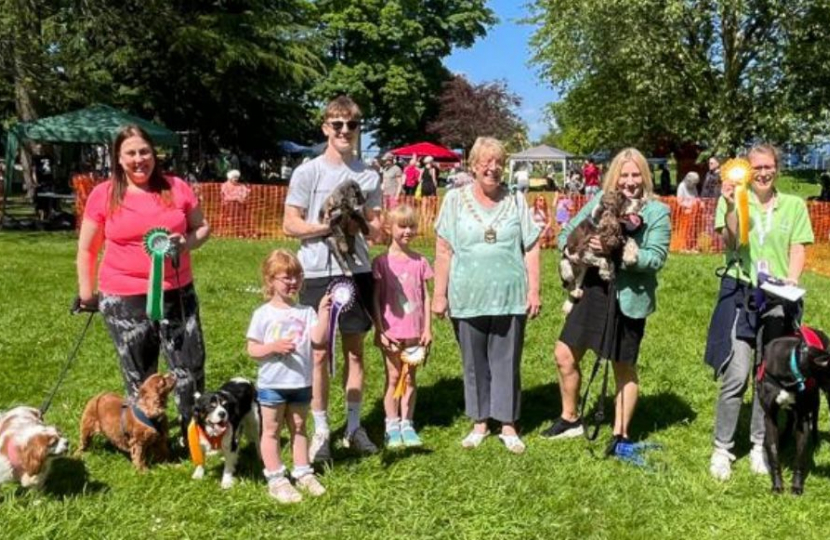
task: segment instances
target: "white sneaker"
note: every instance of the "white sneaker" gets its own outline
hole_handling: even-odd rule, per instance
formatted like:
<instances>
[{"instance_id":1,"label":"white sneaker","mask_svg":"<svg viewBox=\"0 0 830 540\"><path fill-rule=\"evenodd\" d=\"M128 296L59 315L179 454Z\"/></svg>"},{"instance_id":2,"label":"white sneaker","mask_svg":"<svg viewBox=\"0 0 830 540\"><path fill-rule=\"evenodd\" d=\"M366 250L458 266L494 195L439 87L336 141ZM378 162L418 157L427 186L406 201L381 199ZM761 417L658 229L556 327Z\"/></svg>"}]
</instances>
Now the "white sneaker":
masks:
<instances>
[{"instance_id":1,"label":"white sneaker","mask_svg":"<svg viewBox=\"0 0 830 540\"><path fill-rule=\"evenodd\" d=\"M319 480L314 473L309 473L296 480L296 483L299 488L304 491L315 497L319 497L325 494L326 490L319 481Z\"/></svg>"},{"instance_id":2,"label":"white sneaker","mask_svg":"<svg viewBox=\"0 0 830 540\"><path fill-rule=\"evenodd\" d=\"M715 448L712 454L710 464L710 473L716 480L725 481L731 477L732 467L732 463L737 458L727 450L720 448Z\"/></svg>"},{"instance_id":3,"label":"white sneaker","mask_svg":"<svg viewBox=\"0 0 830 540\"><path fill-rule=\"evenodd\" d=\"M346 448L352 449L365 454L373 454L378 452L378 448L369 438L364 428L359 426L351 435L344 438L343 441L343 446Z\"/></svg>"},{"instance_id":4,"label":"white sneaker","mask_svg":"<svg viewBox=\"0 0 830 540\"><path fill-rule=\"evenodd\" d=\"M330 441L330 432L324 432L321 433L315 432L312 438L309 450L309 458L311 462L315 463L327 461L331 460Z\"/></svg>"},{"instance_id":5,"label":"white sneaker","mask_svg":"<svg viewBox=\"0 0 830 540\"><path fill-rule=\"evenodd\" d=\"M766 453L763 445L754 444L749 454L750 469L753 473L761 475L769 475L770 471Z\"/></svg>"}]
</instances>

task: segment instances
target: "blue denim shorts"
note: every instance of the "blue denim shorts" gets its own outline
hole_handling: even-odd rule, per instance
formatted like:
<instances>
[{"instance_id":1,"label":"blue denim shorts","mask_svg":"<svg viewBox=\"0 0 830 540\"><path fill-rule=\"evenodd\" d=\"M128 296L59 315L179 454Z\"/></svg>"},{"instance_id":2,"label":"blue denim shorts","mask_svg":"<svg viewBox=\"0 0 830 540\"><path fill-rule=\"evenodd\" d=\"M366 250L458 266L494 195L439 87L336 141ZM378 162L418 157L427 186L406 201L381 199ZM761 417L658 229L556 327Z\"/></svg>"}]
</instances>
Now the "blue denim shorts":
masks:
<instances>
[{"instance_id":1,"label":"blue denim shorts","mask_svg":"<svg viewBox=\"0 0 830 540\"><path fill-rule=\"evenodd\" d=\"M306 405L310 404L312 395L312 387L302 387L304 388L285 389L257 388L259 402L263 406L270 406L272 407L283 404L289 404Z\"/></svg>"}]
</instances>

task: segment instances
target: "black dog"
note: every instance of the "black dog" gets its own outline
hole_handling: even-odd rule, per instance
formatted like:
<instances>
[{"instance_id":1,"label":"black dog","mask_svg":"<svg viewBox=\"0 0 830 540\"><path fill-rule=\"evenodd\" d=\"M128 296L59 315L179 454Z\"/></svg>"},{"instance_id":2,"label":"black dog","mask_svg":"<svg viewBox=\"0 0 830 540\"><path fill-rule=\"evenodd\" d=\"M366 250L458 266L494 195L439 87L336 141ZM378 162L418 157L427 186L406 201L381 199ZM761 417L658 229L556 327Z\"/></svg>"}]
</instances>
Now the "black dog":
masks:
<instances>
[{"instance_id":1,"label":"black dog","mask_svg":"<svg viewBox=\"0 0 830 540\"><path fill-rule=\"evenodd\" d=\"M812 432L814 444L818 443L818 417L821 389L826 393L830 388L830 339L824 332L803 326L796 335L774 339L764 349L764 362L758 373L756 390L765 415L766 431L764 445L770 465L773 492L779 493L783 491L782 471L779 456L779 437L778 412L784 408L795 424L796 453L792 482L792 493L798 495L802 494L806 472L806 451L808 432Z\"/></svg>"},{"instance_id":2,"label":"black dog","mask_svg":"<svg viewBox=\"0 0 830 540\"><path fill-rule=\"evenodd\" d=\"M239 441L243 428L247 438L255 444L259 455L260 430L260 413L254 385L248 380L241 378L235 378L223 385L218 391L196 396L196 402L193 413L193 420L188 435L191 456L197 467L191 478L200 479L204 478L204 454L221 450L224 457L224 468L221 485L224 490L233 486L234 474L238 459Z\"/></svg>"},{"instance_id":3,"label":"black dog","mask_svg":"<svg viewBox=\"0 0 830 540\"><path fill-rule=\"evenodd\" d=\"M357 265L361 263L355 251L356 236L360 232L368 236L369 228L363 212L366 199L358 183L353 180L346 180L337 186L325 201L320 211L320 219L328 223L331 229L331 234L326 237L326 243L346 276L351 278L352 274L350 266L346 258L351 257Z\"/></svg>"}]
</instances>

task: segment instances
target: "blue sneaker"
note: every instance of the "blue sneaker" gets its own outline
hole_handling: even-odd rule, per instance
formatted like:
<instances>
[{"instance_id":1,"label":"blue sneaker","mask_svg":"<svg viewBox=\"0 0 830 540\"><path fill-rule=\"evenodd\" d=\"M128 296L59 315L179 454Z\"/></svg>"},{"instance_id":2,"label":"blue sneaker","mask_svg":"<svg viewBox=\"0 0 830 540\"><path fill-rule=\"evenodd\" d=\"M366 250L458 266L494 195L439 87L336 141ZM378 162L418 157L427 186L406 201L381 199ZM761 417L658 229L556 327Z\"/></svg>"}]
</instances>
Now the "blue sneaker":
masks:
<instances>
[{"instance_id":1,"label":"blue sneaker","mask_svg":"<svg viewBox=\"0 0 830 540\"><path fill-rule=\"evenodd\" d=\"M402 428L401 433L403 444L407 447L417 447L422 446L422 441L413 427L410 425Z\"/></svg>"},{"instance_id":2,"label":"blue sneaker","mask_svg":"<svg viewBox=\"0 0 830 540\"><path fill-rule=\"evenodd\" d=\"M405 443L400 430L397 427L386 432L385 437L385 444L387 448L398 448L402 447Z\"/></svg>"}]
</instances>

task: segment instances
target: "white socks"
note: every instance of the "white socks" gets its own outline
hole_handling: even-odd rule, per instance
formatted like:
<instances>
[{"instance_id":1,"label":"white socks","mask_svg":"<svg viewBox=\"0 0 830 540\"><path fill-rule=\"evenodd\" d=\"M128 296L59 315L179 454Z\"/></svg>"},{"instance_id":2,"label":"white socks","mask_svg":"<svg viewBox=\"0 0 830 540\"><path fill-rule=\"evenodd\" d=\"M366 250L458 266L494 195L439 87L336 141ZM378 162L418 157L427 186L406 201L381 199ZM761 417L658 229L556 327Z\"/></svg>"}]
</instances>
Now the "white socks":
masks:
<instances>
[{"instance_id":1,"label":"white socks","mask_svg":"<svg viewBox=\"0 0 830 540\"><path fill-rule=\"evenodd\" d=\"M360 426L360 418L362 402L347 402L346 406L347 418L346 435L352 435ZM327 434L331 431L328 422L328 416L326 411L312 411L312 415L314 419L315 433L320 433Z\"/></svg>"},{"instance_id":2,"label":"white socks","mask_svg":"<svg viewBox=\"0 0 830 540\"><path fill-rule=\"evenodd\" d=\"M287 468L283 465L279 470L275 471L270 471L264 468L263 472L267 482L270 483L279 479L285 477L286 472Z\"/></svg>"},{"instance_id":3,"label":"white socks","mask_svg":"<svg viewBox=\"0 0 830 540\"><path fill-rule=\"evenodd\" d=\"M328 423L328 417L326 411L319 411L313 410L312 415L314 419L315 433L328 434L330 430Z\"/></svg>"},{"instance_id":4,"label":"white socks","mask_svg":"<svg viewBox=\"0 0 830 540\"><path fill-rule=\"evenodd\" d=\"M400 418L394 417L396 418L385 418L385 430L388 434L390 431L399 430L400 428Z\"/></svg>"},{"instance_id":5,"label":"white socks","mask_svg":"<svg viewBox=\"0 0 830 540\"><path fill-rule=\"evenodd\" d=\"M313 474L314 471L310 465L303 466L295 466L291 474L292 478L296 480L301 478L309 474Z\"/></svg>"},{"instance_id":6,"label":"white socks","mask_svg":"<svg viewBox=\"0 0 830 540\"><path fill-rule=\"evenodd\" d=\"M360 415L362 402L347 402L347 420L346 435L349 436L355 432L360 426Z\"/></svg>"}]
</instances>

